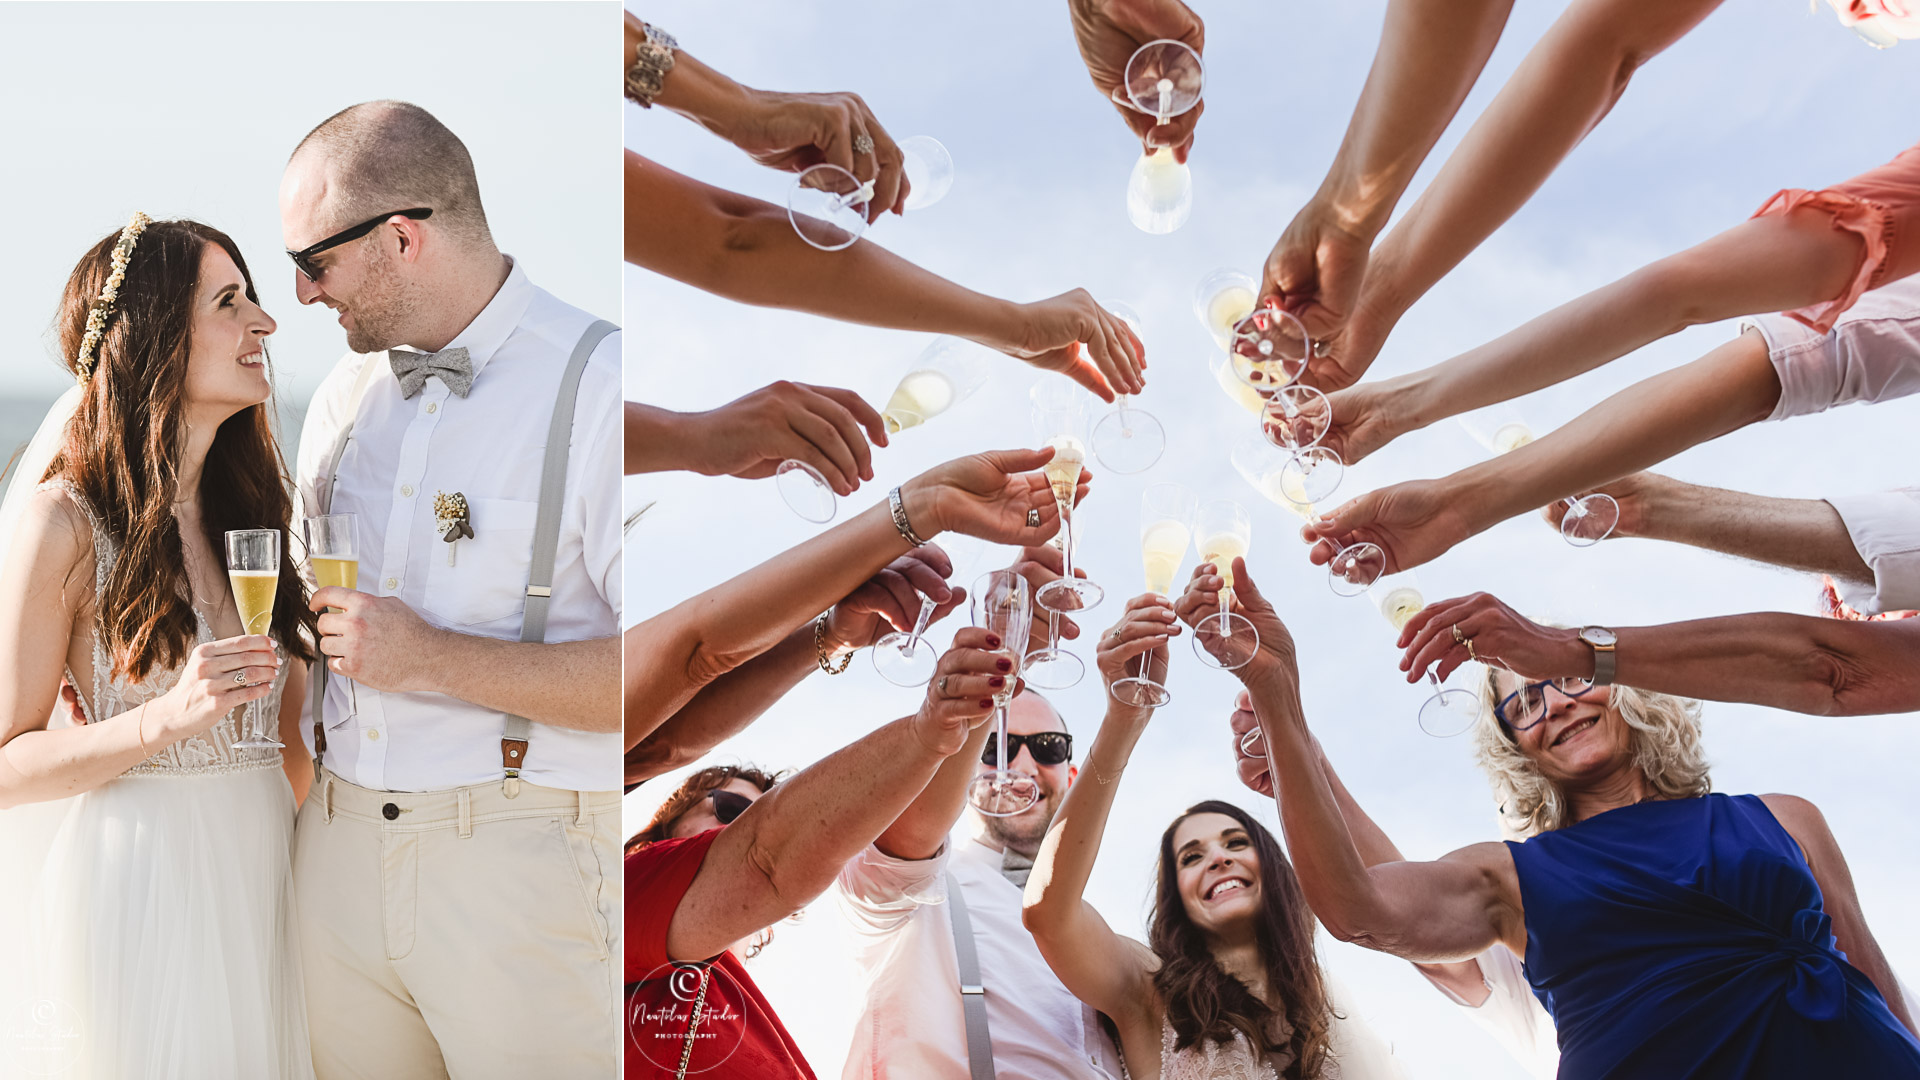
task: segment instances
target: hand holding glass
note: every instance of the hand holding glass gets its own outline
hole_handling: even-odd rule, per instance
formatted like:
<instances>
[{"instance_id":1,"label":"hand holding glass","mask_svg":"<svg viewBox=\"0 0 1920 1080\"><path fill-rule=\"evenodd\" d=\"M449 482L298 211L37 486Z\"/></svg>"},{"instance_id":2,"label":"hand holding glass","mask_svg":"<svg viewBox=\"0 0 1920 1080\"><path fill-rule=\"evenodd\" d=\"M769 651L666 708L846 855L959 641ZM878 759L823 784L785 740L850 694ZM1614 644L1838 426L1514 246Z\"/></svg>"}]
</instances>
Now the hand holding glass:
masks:
<instances>
[{"instance_id":1,"label":"hand holding glass","mask_svg":"<svg viewBox=\"0 0 1920 1080\"><path fill-rule=\"evenodd\" d=\"M225 534L228 572L236 607L245 632L250 635L270 635L272 618L280 571L281 537L278 529L262 530L232 530ZM232 744L236 748L283 748L285 744L273 737L262 722L260 701L253 701L247 705L246 736Z\"/></svg>"},{"instance_id":2,"label":"hand holding glass","mask_svg":"<svg viewBox=\"0 0 1920 1080\"><path fill-rule=\"evenodd\" d=\"M984 816L1003 817L1021 813L1039 802L1037 779L1007 767L1007 734L1008 707L1018 685L1031 618L1031 600L1026 579L1009 569L984 574L973 586L971 613L974 625L998 636L1011 663L1011 670L1004 673L1004 687L994 695L996 767L973 778L968 790L970 804Z\"/></svg>"}]
</instances>

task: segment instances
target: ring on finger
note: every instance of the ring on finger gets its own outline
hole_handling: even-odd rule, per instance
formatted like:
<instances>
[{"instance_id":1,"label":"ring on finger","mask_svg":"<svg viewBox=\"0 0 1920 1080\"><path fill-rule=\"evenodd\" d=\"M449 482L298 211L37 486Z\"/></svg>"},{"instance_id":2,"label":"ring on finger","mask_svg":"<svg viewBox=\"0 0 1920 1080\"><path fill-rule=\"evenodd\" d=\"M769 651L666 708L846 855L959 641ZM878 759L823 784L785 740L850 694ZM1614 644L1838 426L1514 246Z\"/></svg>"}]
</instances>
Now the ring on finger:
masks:
<instances>
[{"instance_id":1,"label":"ring on finger","mask_svg":"<svg viewBox=\"0 0 1920 1080\"><path fill-rule=\"evenodd\" d=\"M242 670L237 670L234 674L233 682L237 685L246 685L248 681L246 674L243 668Z\"/></svg>"},{"instance_id":2,"label":"ring on finger","mask_svg":"<svg viewBox=\"0 0 1920 1080\"><path fill-rule=\"evenodd\" d=\"M1468 637L1463 643L1465 646L1470 658L1477 661L1477 655L1475 651L1472 638Z\"/></svg>"},{"instance_id":3,"label":"ring on finger","mask_svg":"<svg viewBox=\"0 0 1920 1080\"><path fill-rule=\"evenodd\" d=\"M1464 644L1466 640L1457 624L1451 625L1451 634L1453 639L1456 644Z\"/></svg>"},{"instance_id":4,"label":"ring on finger","mask_svg":"<svg viewBox=\"0 0 1920 1080\"><path fill-rule=\"evenodd\" d=\"M863 132L855 134L852 145L854 153L858 155L870 155L874 149L874 142L868 134Z\"/></svg>"},{"instance_id":5,"label":"ring on finger","mask_svg":"<svg viewBox=\"0 0 1920 1080\"><path fill-rule=\"evenodd\" d=\"M937 691L939 695L946 696L949 675L942 675L937 683Z\"/></svg>"},{"instance_id":6,"label":"ring on finger","mask_svg":"<svg viewBox=\"0 0 1920 1080\"><path fill-rule=\"evenodd\" d=\"M1027 512L1026 523L1029 528L1038 528L1041 524L1041 512L1036 508L1030 508Z\"/></svg>"}]
</instances>

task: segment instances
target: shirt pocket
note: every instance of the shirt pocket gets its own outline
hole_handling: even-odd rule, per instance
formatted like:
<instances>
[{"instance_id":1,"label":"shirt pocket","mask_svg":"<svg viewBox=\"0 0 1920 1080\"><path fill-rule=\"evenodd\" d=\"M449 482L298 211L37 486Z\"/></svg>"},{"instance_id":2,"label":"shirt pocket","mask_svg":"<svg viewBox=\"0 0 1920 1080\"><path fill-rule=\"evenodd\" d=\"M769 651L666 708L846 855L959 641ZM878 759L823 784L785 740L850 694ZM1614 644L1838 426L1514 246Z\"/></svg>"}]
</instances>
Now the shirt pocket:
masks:
<instances>
[{"instance_id":1,"label":"shirt pocket","mask_svg":"<svg viewBox=\"0 0 1920 1080\"><path fill-rule=\"evenodd\" d=\"M469 498L469 518L475 536L454 542L453 565L448 565L447 544L434 534L424 605L434 621L445 627L507 632L517 638L531 568L532 548L538 504L533 501ZM508 626L492 626L509 619L516 620Z\"/></svg>"}]
</instances>

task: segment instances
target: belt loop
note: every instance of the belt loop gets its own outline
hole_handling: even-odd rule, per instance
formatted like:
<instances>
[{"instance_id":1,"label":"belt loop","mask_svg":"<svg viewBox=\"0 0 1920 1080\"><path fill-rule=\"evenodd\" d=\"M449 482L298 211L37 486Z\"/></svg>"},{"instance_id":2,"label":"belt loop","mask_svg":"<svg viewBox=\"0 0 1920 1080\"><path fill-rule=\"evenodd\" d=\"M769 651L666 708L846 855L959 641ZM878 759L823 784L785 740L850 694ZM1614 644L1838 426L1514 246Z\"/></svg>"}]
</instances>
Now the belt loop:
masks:
<instances>
[{"instance_id":1,"label":"belt loop","mask_svg":"<svg viewBox=\"0 0 1920 1080\"><path fill-rule=\"evenodd\" d=\"M329 824L333 819L333 810L331 799L334 781L333 777L328 773L323 782L322 789L322 799L324 814L324 821Z\"/></svg>"},{"instance_id":2,"label":"belt loop","mask_svg":"<svg viewBox=\"0 0 1920 1080\"><path fill-rule=\"evenodd\" d=\"M463 839L472 837L471 791L463 787L457 791L458 821L458 836Z\"/></svg>"},{"instance_id":3,"label":"belt loop","mask_svg":"<svg viewBox=\"0 0 1920 1080\"><path fill-rule=\"evenodd\" d=\"M589 823L589 794L583 790L577 792L578 806L575 825L585 828Z\"/></svg>"}]
</instances>

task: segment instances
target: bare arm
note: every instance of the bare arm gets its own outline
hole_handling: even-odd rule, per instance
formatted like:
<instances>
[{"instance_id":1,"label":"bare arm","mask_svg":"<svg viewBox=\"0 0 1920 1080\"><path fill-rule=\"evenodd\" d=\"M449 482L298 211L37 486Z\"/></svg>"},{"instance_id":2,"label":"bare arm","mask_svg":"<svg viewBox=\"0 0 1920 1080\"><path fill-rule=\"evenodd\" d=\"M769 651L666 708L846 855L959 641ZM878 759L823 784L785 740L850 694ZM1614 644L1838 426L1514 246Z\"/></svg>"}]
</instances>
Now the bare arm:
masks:
<instances>
[{"instance_id":1,"label":"bare arm","mask_svg":"<svg viewBox=\"0 0 1920 1080\"><path fill-rule=\"evenodd\" d=\"M312 758L307 751L302 730L302 710L307 694L309 672L306 664L295 662L290 666L282 697L278 726L281 740L285 745L282 751L283 767L294 796L294 803L297 808L304 800L313 780Z\"/></svg>"},{"instance_id":2,"label":"bare arm","mask_svg":"<svg viewBox=\"0 0 1920 1080\"><path fill-rule=\"evenodd\" d=\"M920 860L932 858L945 842L966 804L967 791L986 740L993 730L992 725L983 724L971 733L961 750L942 762L932 779L907 807L873 842L883 854L899 859Z\"/></svg>"},{"instance_id":3,"label":"bare arm","mask_svg":"<svg viewBox=\"0 0 1920 1080\"><path fill-rule=\"evenodd\" d=\"M1795 796L1774 794L1761 797L1780 823L1797 841L1820 888L1824 909L1831 919L1836 945L1852 965L1868 976L1885 998L1896 1019L1911 1032L1919 1033L1910 1003L1904 1002L1898 981L1865 920L1847 862L1823 815L1813 803Z\"/></svg>"},{"instance_id":4,"label":"bare arm","mask_svg":"<svg viewBox=\"0 0 1920 1080\"><path fill-rule=\"evenodd\" d=\"M887 724L778 785L721 832L672 918L667 937L667 955L680 960L705 959L805 906L829 886L845 864L875 839L924 787L939 765L968 741L966 736L992 712L990 697L940 697L932 691L918 714ZM969 627L961 630L938 668L971 694L981 693L996 654L986 651L987 631Z\"/></svg>"},{"instance_id":5,"label":"bare arm","mask_svg":"<svg viewBox=\"0 0 1920 1080\"><path fill-rule=\"evenodd\" d=\"M1138 344L1122 321L1098 307L1082 289L1031 304L1017 304L976 293L929 272L863 239L840 251L819 251L798 237L784 208L695 181L627 150L625 160L625 261L712 293L747 304L785 308L867 325L964 337L1042 368L1068 375L1106 400L1112 400L1114 387L1132 394L1144 388Z\"/></svg>"},{"instance_id":6,"label":"bare arm","mask_svg":"<svg viewBox=\"0 0 1920 1080\"><path fill-rule=\"evenodd\" d=\"M1920 710L1920 620L1860 622L1773 612L1761 612L1617 630L1615 682L1657 692L1706 700L1752 703L1813 715L1873 715ZM1593 675L1593 653L1574 630L1543 626L1528 620L1494 597L1480 593L1430 604L1406 624L1400 640L1406 651L1400 664L1412 682L1431 664L1442 678L1470 656L1450 635L1455 625L1481 656L1497 656L1511 671L1530 679Z\"/></svg>"}]
</instances>

